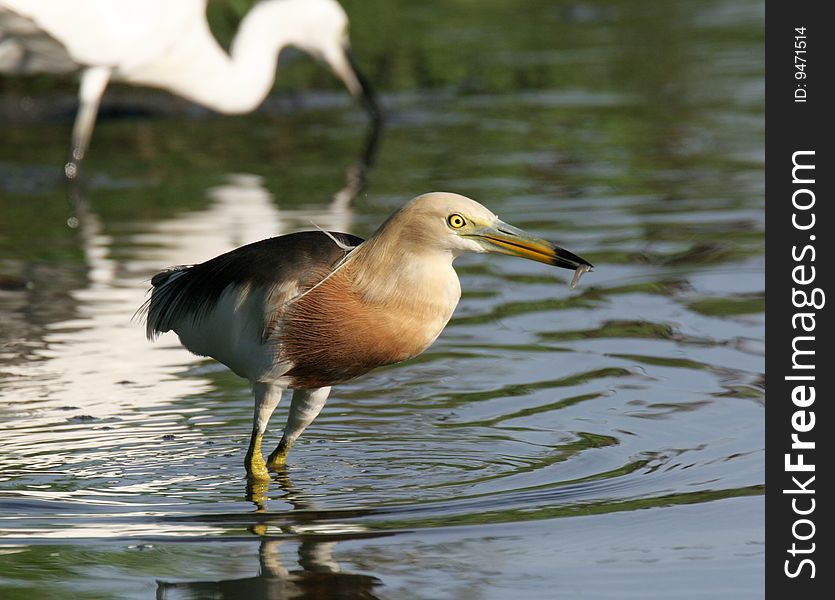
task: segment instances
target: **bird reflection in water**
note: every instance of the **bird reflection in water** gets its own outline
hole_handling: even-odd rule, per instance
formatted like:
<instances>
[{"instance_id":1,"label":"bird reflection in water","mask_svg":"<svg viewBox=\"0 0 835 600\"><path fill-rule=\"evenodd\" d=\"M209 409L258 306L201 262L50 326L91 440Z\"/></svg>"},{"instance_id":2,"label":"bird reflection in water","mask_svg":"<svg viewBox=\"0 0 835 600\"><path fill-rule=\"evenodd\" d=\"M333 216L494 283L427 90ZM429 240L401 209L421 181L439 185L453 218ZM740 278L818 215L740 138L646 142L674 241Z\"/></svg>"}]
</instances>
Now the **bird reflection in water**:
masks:
<instances>
[{"instance_id":1,"label":"bird reflection in water","mask_svg":"<svg viewBox=\"0 0 835 600\"><path fill-rule=\"evenodd\" d=\"M271 514L267 509L264 483L248 483L247 494L256 504L255 520L248 530L259 537L258 574L251 577L212 581L170 582L158 581L156 598L169 600L195 598L208 599L250 600L257 597L270 600L289 599L342 599L346 600L375 599L374 588L383 584L378 578L364 574L345 572L334 557L334 549L339 541L393 535L389 533L364 531L360 526L333 522L323 523L323 515L308 497L294 488L285 470L275 474L275 480L284 494L283 499L292 505L293 511ZM298 544L297 557L298 568L287 568L281 551L284 544Z\"/></svg>"},{"instance_id":2,"label":"bird reflection in water","mask_svg":"<svg viewBox=\"0 0 835 600\"><path fill-rule=\"evenodd\" d=\"M316 225L344 230L350 228L353 212L353 203L365 189L379 150L383 128L382 118L373 118L365 130L362 143L354 160L344 171L342 187L335 191L324 205L320 216L325 222L314 221ZM275 211L274 202L269 192L264 189L259 176L243 174L228 174L226 184L210 189L208 195L216 202L207 214L237 207L248 210L237 196L253 192L264 197L264 203L269 204L267 221L276 223L275 229L264 232L261 236L248 235L250 242L265 236L282 234L288 226L310 226L311 219L299 223L289 222L295 215L286 211ZM76 185L68 186L68 196L72 211L67 223L73 228L81 228L82 237L93 235L102 227L90 204L89 196ZM170 225L176 226L183 219L181 214L175 221L159 223L160 229ZM246 221L255 226L263 225L256 217ZM216 219L222 223L224 219Z\"/></svg>"}]
</instances>

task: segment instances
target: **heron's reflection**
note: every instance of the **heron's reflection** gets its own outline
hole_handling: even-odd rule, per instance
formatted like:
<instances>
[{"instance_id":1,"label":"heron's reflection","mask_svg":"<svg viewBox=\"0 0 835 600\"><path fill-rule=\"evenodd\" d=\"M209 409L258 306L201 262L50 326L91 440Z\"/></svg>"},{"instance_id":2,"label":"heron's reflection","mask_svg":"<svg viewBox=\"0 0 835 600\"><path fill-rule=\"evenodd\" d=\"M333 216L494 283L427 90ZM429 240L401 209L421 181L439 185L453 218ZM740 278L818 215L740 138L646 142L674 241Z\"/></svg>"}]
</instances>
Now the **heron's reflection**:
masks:
<instances>
[{"instance_id":1,"label":"heron's reflection","mask_svg":"<svg viewBox=\"0 0 835 600\"><path fill-rule=\"evenodd\" d=\"M249 530L259 537L258 574L250 577L213 581L171 582L158 581L156 598L161 599L194 598L241 599L262 598L272 600L289 598L298 599L373 599L378 597L372 591L382 583L377 577L344 571L334 557L334 549L340 539L376 537L389 534L364 531L362 527L335 522L319 525L309 519L294 520L292 516L296 511L307 516L317 510L315 503L292 485L285 469L276 473L275 483L284 494L282 499L292 504L293 510L272 515L267 511L266 484L247 484L247 497L255 503L257 519ZM298 544L295 569L286 565L281 552L282 544Z\"/></svg>"},{"instance_id":2,"label":"heron's reflection","mask_svg":"<svg viewBox=\"0 0 835 600\"><path fill-rule=\"evenodd\" d=\"M365 575L323 570L288 570L281 565L278 559L278 547L283 541L263 538L259 552L260 573L254 577L216 581L183 582L175 583L158 581L156 598L170 600L179 598L244 600L261 599L269 600L290 599L298 600L311 599L375 599L373 588L381 583L379 579Z\"/></svg>"}]
</instances>

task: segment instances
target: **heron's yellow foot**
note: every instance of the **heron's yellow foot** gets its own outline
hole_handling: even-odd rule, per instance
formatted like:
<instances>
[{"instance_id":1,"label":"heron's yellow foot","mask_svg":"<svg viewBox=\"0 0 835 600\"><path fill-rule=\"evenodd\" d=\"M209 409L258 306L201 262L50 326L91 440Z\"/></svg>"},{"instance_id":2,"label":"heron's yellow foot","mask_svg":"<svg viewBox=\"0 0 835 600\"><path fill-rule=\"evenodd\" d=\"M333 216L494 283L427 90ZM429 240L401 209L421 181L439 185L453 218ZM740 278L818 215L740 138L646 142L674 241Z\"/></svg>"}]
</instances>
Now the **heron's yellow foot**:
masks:
<instances>
[{"instance_id":1,"label":"heron's yellow foot","mask_svg":"<svg viewBox=\"0 0 835 600\"><path fill-rule=\"evenodd\" d=\"M245 463L248 478L253 481L267 482L271 480L266 464L262 455L259 453L250 457L248 456Z\"/></svg>"},{"instance_id":2,"label":"heron's yellow foot","mask_svg":"<svg viewBox=\"0 0 835 600\"><path fill-rule=\"evenodd\" d=\"M245 466L247 473L249 479L253 481L269 481L270 477L267 468L266 463L261 452L261 435L254 434L251 440L250 445L245 458Z\"/></svg>"},{"instance_id":3,"label":"heron's yellow foot","mask_svg":"<svg viewBox=\"0 0 835 600\"><path fill-rule=\"evenodd\" d=\"M283 469L286 465L286 459L292 445L286 441L286 437L282 439L277 447L270 455L267 460L267 465L270 469L275 470Z\"/></svg>"}]
</instances>

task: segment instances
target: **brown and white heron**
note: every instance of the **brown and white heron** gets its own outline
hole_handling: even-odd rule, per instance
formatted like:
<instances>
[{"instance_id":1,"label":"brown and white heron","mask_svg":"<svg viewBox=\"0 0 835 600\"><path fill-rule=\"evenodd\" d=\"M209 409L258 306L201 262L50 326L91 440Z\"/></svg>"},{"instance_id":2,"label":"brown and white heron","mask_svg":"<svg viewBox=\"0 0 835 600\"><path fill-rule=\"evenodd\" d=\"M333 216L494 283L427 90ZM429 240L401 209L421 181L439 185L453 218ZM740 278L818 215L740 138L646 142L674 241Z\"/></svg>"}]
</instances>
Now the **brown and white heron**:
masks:
<instances>
[{"instance_id":1,"label":"brown and white heron","mask_svg":"<svg viewBox=\"0 0 835 600\"><path fill-rule=\"evenodd\" d=\"M332 385L350 380L377 367L411 359L426 350L444 329L460 298L461 288L452 261L463 252L494 252L526 258L576 271L572 284L593 265L581 257L505 223L476 201L453 193L429 193L411 200L387 219L367 241L341 232L307 231L267 239L240 247L198 265L173 267L152 277L153 293L142 309L147 311L147 335L150 340L172 329L186 348L197 355L211 356L251 383L255 401L254 423L245 465L251 480L268 480L268 469L282 466L292 445L322 410ZM262 440L269 420L285 389L294 389L282 440L265 462L261 452Z\"/></svg>"},{"instance_id":2,"label":"brown and white heron","mask_svg":"<svg viewBox=\"0 0 835 600\"><path fill-rule=\"evenodd\" d=\"M324 62L369 112L375 125L380 117L371 89L351 58L347 29L348 17L336 0L263 0L254 5L241 22L228 54L214 38L205 15L207 0L0 0L0 73L80 73L79 106L73 129L69 162L64 166L67 179L74 180L89 144L102 95L111 80L164 89L210 109L227 114L243 114L257 109L274 84L279 52L291 45Z\"/></svg>"}]
</instances>

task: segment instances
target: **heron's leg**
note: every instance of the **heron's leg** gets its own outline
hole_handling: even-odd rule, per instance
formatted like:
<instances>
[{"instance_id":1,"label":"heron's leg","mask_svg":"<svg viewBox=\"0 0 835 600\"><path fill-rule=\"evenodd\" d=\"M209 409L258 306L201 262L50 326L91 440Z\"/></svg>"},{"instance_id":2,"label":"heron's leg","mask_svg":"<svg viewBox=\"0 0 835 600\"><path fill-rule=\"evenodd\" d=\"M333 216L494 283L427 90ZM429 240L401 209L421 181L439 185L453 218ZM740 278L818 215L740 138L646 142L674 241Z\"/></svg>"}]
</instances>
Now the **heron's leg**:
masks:
<instances>
[{"instance_id":1,"label":"heron's leg","mask_svg":"<svg viewBox=\"0 0 835 600\"><path fill-rule=\"evenodd\" d=\"M295 389L293 395L283 436L278 446L270 455L267 462L268 466L272 468L282 467L285 463L287 455L293 444L302 433L313 421L318 415L324 406L330 391L331 387L323 387L314 389Z\"/></svg>"},{"instance_id":2,"label":"heron's leg","mask_svg":"<svg viewBox=\"0 0 835 600\"><path fill-rule=\"evenodd\" d=\"M249 447L245 459L245 465L249 478L255 480L268 481L269 477L261 449L263 436L270 418L281 398L284 388L271 383L255 382L252 387L255 401L254 422Z\"/></svg>"},{"instance_id":3,"label":"heron's leg","mask_svg":"<svg viewBox=\"0 0 835 600\"><path fill-rule=\"evenodd\" d=\"M78 178L79 166L87 151L98 111L101 99L111 75L111 70L106 67L89 67L82 73L79 94L79 107L73 127L70 155L69 159L65 166L65 175L68 182L72 182Z\"/></svg>"}]
</instances>

